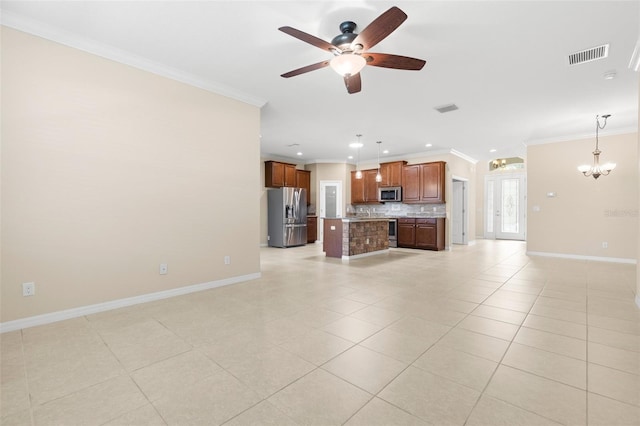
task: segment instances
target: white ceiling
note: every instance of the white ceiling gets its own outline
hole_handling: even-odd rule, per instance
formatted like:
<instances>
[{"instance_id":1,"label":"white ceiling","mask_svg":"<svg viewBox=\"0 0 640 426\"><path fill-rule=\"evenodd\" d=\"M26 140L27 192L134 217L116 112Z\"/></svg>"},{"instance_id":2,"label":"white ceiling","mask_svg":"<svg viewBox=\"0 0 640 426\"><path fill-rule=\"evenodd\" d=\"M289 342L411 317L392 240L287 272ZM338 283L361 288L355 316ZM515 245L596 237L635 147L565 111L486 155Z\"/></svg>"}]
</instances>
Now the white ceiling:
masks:
<instances>
[{"instance_id":1,"label":"white ceiling","mask_svg":"<svg viewBox=\"0 0 640 426\"><path fill-rule=\"evenodd\" d=\"M638 74L627 67L639 37L640 1L467 1L236 1L69 1L1 1L4 24L261 106L261 154L306 162L345 161L355 151L347 145L362 133L361 161L375 160L379 139L387 160L453 150L477 160L525 155L527 144L594 136L596 114L613 114L602 134L638 131ZM358 23L358 31L394 4L408 15L407 21L370 51L422 58L428 63L420 72L367 67L362 72L362 93L348 95L341 77L328 67L284 80L279 74L327 59L328 53L276 30L288 25L328 41L339 33L338 25L347 19ZM567 55L609 42L609 58L569 67ZM442 114L433 108L450 103L458 104L459 110ZM605 81L602 74L616 70L617 78Z\"/></svg>"}]
</instances>

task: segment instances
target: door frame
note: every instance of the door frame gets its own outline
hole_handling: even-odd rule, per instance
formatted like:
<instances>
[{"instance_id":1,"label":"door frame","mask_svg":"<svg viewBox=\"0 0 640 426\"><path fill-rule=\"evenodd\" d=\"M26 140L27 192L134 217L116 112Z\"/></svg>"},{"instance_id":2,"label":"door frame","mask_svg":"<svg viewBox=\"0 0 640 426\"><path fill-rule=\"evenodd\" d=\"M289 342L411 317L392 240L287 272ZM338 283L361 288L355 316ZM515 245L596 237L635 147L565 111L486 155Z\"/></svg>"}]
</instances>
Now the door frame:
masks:
<instances>
[{"instance_id":1,"label":"door frame","mask_svg":"<svg viewBox=\"0 0 640 426\"><path fill-rule=\"evenodd\" d=\"M503 173L491 174L485 175L484 190L484 221L483 226L485 239L512 239L526 241L527 219L527 189L526 172L521 171L519 172ZM522 189L520 197L521 209L520 219L522 222L522 227L521 238L509 238L499 234L497 231L499 224L498 216L496 214L496 208L499 204L499 193L500 195L499 185L503 179L512 179L514 178L521 179ZM489 197L488 190L489 182L494 182L494 195L492 212L489 212ZM489 233L488 228L489 220L493 219L493 231Z\"/></svg>"},{"instance_id":2,"label":"door frame","mask_svg":"<svg viewBox=\"0 0 640 426\"><path fill-rule=\"evenodd\" d=\"M336 186L336 217L342 217L343 202L342 191L343 182L340 180L321 180L319 184L320 188L320 205L318 219L318 224L319 228L318 233L318 241L322 242L323 240L324 221L326 205L326 200L325 195L327 186Z\"/></svg>"},{"instance_id":3,"label":"door frame","mask_svg":"<svg viewBox=\"0 0 640 426\"><path fill-rule=\"evenodd\" d=\"M469 216L468 207L468 185L469 179L452 175L452 192L451 215L450 238L451 244L457 244L468 245ZM460 212L461 216L462 231L461 242L454 242L453 223L453 218L456 212ZM461 184L462 194L462 205L458 205L456 198L454 194L456 183Z\"/></svg>"}]
</instances>

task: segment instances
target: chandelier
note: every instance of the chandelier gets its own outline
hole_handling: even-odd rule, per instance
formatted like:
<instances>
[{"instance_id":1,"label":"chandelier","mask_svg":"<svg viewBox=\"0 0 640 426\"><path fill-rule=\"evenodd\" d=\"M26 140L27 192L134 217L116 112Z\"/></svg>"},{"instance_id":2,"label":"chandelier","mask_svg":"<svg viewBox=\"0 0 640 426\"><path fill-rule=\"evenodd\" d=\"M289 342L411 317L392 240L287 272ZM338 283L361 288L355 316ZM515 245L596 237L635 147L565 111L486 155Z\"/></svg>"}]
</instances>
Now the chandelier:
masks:
<instances>
[{"instance_id":1,"label":"chandelier","mask_svg":"<svg viewBox=\"0 0 640 426\"><path fill-rule=\"evenodd\" d=\"M592 166L586 165L582 165L578 167L578 170L583 173L585 177L593 176L594 179L598 179L601 175L606 176L616 167L616 163L606 163L600 166L599 157L601 153L598 146L598 132L606 126L607 119L612 115L606 114L601 117L605 119L602 125L600 123L600 117L596 115L596 144L593 153L594 158Z\"/></svg>"}]
</instances>

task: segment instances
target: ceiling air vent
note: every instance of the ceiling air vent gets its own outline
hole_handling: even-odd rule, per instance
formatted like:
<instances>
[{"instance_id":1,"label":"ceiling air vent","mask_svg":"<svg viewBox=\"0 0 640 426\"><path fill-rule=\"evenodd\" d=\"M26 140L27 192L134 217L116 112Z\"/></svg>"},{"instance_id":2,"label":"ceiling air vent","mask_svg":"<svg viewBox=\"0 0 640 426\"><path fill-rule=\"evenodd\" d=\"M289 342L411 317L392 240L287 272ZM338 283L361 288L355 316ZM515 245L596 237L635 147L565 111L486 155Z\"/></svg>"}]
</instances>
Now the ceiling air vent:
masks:
<instances>
[{"instance_id":1,"label":"ceiling air vent","mask_svg":"<svg viewBox=\"0 0 640 426\"><path fill-rule=\"evenodd\" d=\"M440 107L435 107L436 110L441 113L444 113L456 110L458 109L457 105L453 104L447 104L449 105L438 106Z\"/></svg>"},{"instance_id":2,"label":"ceiling air vent","mask_svg":"<svg viewBox=\"0 0 640 426\"><path fill-rule=\"evenodd\" d=\"M575 65L579 64L593 61L605 58L608 56L609 44L599 46L595 47L574 53L569 55L569 65Z\"/></svg>"}]
</instances>

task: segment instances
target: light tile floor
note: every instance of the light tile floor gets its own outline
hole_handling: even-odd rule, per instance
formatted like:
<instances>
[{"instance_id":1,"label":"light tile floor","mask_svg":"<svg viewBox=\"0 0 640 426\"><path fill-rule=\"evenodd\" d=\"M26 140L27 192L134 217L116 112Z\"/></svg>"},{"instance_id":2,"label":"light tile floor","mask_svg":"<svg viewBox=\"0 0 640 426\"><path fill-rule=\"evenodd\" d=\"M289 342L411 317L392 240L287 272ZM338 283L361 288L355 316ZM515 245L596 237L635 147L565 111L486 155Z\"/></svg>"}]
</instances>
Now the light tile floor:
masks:
<instances>
[{"instance_id":1,"label":"light tile floor","mask_svg":"<svg viewBox=\"0 0 640 426\"><path fill-rule=\"evenodd\" d=\"M523 242L480 241L471 247L457 246L446 252L393 249L389 253L344 262L324 257L320 245L286 249L261 249L262 279L1 335L1 425L411 425L640 425L640 312L634 303L635 266L526 256Z\"/></svg>"}]
</instances>

